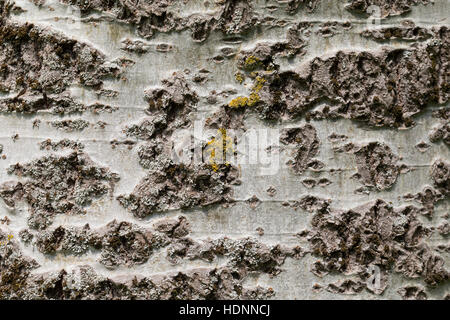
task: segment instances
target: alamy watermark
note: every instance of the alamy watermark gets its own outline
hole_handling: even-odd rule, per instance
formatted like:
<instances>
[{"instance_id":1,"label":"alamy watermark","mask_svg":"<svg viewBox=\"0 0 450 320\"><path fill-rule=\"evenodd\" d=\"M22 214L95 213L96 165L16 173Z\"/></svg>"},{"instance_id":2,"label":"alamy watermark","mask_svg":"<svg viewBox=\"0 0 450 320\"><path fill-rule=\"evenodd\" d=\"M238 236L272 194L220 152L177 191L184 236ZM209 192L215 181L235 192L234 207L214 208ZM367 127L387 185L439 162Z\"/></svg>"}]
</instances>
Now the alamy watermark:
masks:
<instances>
[{"instance_id":1,"label":"alamy watermark","mask_svg":"<svg viewBox=\"0 0 450 320\"><path fill-rule=\"evenodd\" d=\"M192 129L184 129L175 131L171 138L171 158L176 163L188 165L193 164L207 163L211 165L213 169L217 169L219 165L223 164L236 166L243 165L258 165L260 175L273 175L279 172L280 166L280 156L279 152L280 142L280 130L267 128L240 130L219 128L220 129L206 129L203 124L203 121L195 121Z\"/></svg>"},{"instance_id":2,"label":"alamy watermark","mask_svg":"<svg viewBox=\"0 0 450 320\"><path fill-rule=\"evenodd\" d=\"M375 5L370 5L367 9L366 11L369 16L367 20L367 28L369 28L369 29L374 26L379 26L381 23L381 9L379 6Z\"/></svg>"},{"instance_id":3,"label":"alamy watermark","mask_svg":"<svg viewBox=\"0 0 450 320\"><path fill-rule=\"evenodd\" d=\"M375 265L370 265L368 268L367 273L368 271L369 276L366 283L367 287L368 288L373 291L379 290L381 287L381 268Z\"/></svg>"}]
</instances>

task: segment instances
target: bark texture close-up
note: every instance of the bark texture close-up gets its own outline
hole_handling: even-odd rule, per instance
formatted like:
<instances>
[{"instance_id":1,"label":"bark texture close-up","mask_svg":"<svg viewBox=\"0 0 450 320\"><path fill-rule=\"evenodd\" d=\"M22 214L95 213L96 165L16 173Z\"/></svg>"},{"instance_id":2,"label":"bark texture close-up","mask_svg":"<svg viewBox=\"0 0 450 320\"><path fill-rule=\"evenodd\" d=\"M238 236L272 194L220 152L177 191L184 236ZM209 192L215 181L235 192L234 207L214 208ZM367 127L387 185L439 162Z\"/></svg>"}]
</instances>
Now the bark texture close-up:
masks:
<instances>
[{"instance_id":1,"label":"bark texture close-up","mask_svg":"<svg viewBox=\"0 0 450 320\"><path fill-rule=\"evenodd\" d=\"M450 298L450 0L147 0L0 0L0 299L91 299L95 300L162 299L231 299L235 300L286 299L444 300Z\"/></svg>"}]
</instances>

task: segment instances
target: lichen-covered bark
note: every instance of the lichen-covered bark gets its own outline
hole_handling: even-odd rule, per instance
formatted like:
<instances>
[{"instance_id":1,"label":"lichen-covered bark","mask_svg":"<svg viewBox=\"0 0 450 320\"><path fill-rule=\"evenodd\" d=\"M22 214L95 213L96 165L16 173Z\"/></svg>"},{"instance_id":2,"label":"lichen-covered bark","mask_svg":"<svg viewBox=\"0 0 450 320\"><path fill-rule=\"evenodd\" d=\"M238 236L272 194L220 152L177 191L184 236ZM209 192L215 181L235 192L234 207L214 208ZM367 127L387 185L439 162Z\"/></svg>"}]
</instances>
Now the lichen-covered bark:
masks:
<instances>
[{"instance_id":1,"label":"lichen-covered bark","mask_svg":"<svg viewBox=\"0 0 450 320\"><path fill-rule=\"evenodd\" d=\"M235 0L213 1L183 0L110 1L52 0L0 0L0 299L410 299L449 299L450 169L449 76L450 36L447 18L449 3L444 0L259 1ZM276 142L269 137L276 130ZM242 155L248 162L237 161Z\"/></svg>"}]
</instances>

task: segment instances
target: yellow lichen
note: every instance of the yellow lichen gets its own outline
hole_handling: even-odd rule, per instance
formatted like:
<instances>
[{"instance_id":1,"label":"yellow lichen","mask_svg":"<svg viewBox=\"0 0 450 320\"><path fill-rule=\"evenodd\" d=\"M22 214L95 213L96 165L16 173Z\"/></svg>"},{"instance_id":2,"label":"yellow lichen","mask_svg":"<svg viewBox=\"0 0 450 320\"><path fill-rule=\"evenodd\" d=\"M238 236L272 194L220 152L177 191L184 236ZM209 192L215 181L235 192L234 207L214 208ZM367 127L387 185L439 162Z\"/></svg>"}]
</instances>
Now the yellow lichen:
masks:
<instances>
[{"instance_id":1,"label":"yellow lichen","mask_svg":"<svg viewBox=\"0 0 450 320\"><path fill-rule=\"evenodd\" d=\"M0 242L0 246L7 245L11 240L12 238L13 240L13 235L8 235L7 240L6 242Z\"/></svg>"},{"instance_id":2,"label":"yellow lichen","mask_svg":"<svg viewBox=\"0 0 450 320\"><path fill-rule=\"evenodd\" d=\"M243 83L244 79L244 77L242 73L238 72L235 75L235 77L236 81L240 83L241 84Z\"/></svg>"},{"instance_id":3,"label":"yellow lichen","mask_svg":"<svg viewBox=\"0 0 450 320\"><path fill-rule=\"evenodd\" d=\"M264 84L266 81L264 78L257 76L253 85L252 90L251 88L252 93L247 97L240 96L236 98L229 102L229 107L234 108L244 107L246 106L251 107L255 105L260 101L260 97L258 93L263 88Z\"/></svg>"},{"instance_id":4,"label":"yellow lichen","mask_svg":"<svg viewBox=\"0 0 450 320\"><path fill-rule=\"evenodd\" d=\"M245 107L247 105L248 99L249 98L245 97L240 96L236 98L229 102L229 107L234 108Z\"/></svg>"},{"instance_id":5,"label":"yellow lichen","mask_svg":"<svg viewBox=\"0 0 450 320\"><path fill-rule=\"evenodd\" d=\"M220 134L220 138L213 137L210 141L207 142L208 147L207 152L209 152L209 162L213 170L216 171L219 169L218 163L224 163L225 165L229 165L229 163L226 159L229 152L234 152L233 145L233 139L226 134L226 129L222 128L218 129L218 131Z\"/></svg>"},{"instance_id":6,"label":"yellow lichen","mask_svg":"<svg viewBox=\"0 0 450 320\"><path fill-rule=\"evenodd\" d=\"M250 56L246 58L245 62L245 66L248 67L253 67L257 65L258 63L259 65L260 60L256 57L252 55L250 55Z\"/></svg>"},{"instance_id":7,"label":"yellow lichen","mask_svg":"<svg viewBox=\"0 0 450 320\"><path fill-rule=\"evenodd\" d=\"M250 108L251 107L255 105L260 101L260 97L257 93L253 92L254 93L251 93L248 99L247 104Z\"/></svg>"},{"instance_id":8,"label":"yellow lichen","mask_svg":"<svg viewBox=\"0 0 450 320\"><path fill-rule=\"evenodd\" d=\"M266 81L264 78L258 76L257 78L256 76L255 82L253 86L252 90L254 93L258 93L263 87L263 86Z\"/></svg>"}]
</instances>

